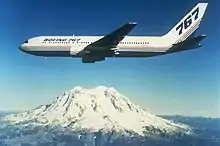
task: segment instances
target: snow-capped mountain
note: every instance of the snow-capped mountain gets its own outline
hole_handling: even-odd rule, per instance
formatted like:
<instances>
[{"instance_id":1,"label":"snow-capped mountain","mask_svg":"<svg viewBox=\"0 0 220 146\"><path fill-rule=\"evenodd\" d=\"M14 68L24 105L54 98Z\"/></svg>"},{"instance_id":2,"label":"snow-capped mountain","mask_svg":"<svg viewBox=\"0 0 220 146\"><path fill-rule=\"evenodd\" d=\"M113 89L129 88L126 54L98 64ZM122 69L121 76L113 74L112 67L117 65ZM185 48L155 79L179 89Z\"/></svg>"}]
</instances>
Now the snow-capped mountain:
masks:
<instances>
[{"instance_id":1,"label":"snow-capped mountain","mask_svg":"<svg viewBox=\"0 0 220 146\"><path fill-rule=\"evenodd\" d=\"M170 133L176 133L181 132L186 133L190 131L190 127L186 125L178 123L173 122L154 115L148 112L137 105L133 103L126 97L111 87L98 86L98 87L90 89L86 89L78 86L71 90L57 97L58 98L48 105L43 105L36 108L21 113L9 115L2 118L1 120L9 122L15 124L26 124L45 125L49 125L60 126L64 128L68 128L74 130L87 130L95 132L100 130L109 131L113 130L119 132L124 132L129 131L141 135L148 134L148 131L155 129L161 132Z\"/></svg>"}]
</instances>

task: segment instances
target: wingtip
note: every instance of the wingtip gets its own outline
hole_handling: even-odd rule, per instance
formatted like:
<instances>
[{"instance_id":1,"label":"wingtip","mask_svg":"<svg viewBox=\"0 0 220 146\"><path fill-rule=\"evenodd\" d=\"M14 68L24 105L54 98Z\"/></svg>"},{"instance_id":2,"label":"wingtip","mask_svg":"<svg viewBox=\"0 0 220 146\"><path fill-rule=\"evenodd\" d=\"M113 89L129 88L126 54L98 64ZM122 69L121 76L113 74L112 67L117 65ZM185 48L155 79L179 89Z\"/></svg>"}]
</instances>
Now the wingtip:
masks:
<instances>
[{"instance_id":1,"label":"wingtip","mask_svg":"<svg viewBox=\"0 0 220 146\"><path fill-rule=\"evenodd\" d=\"M134 22L129 22L129 24L137 25L136 24L138 23Z\"/></svg>"}]
</instances>

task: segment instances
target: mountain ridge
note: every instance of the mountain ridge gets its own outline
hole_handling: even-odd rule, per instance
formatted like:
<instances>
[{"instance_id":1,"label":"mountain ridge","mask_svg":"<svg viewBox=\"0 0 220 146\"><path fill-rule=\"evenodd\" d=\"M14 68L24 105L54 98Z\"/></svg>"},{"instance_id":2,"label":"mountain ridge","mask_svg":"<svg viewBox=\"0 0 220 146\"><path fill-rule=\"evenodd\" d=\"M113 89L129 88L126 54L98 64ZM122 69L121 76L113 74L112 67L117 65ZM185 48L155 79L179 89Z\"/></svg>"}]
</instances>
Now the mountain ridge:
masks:
<instances>
[{"instance_id":1,"label":"mountain ridge","mask_svg":"<svg viewBox=\"0 0 220 146\"><path fill-rule=\"evenodd\" d=\"M68 91L58 96L51 104L43 105L37 107L17 114L8 115L3 118L3 120L8 121L12 123L18 124L25 123L30 123L46 125L59 125L65 128L70 128L75 130L80 129L87 129L94 132L95 131L104 130L109 131L114 130L118 132L124 131L131 131L139 135L143 135L147 133L153 129L157 131L168 133L176 133L181 132L189 134L191 130L189 126L179 123L175 123L166 119L164 119L148 112L148 111L133 103L125 96L112 87L99 86L94 88L87 89L80 86L76 86Z\"/></svg>"}]
</instances>

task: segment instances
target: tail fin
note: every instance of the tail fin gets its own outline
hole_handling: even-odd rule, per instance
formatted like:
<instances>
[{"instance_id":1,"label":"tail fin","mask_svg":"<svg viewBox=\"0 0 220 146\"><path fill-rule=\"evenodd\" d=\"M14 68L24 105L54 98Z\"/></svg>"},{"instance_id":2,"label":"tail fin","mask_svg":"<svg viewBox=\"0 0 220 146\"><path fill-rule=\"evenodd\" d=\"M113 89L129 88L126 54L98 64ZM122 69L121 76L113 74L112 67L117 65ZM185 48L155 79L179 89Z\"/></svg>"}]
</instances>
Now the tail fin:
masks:
<instances>
[{"instance_id":1,"label":"tail fin","mask_svg":"<svg viewBox=\"0 0 220 146\"><path fill-rule=\"evenodd\" d=\"M167 37L172 44L176 44L177 43L185 40L186 39L197 30L199 26L204 14L207 7L208 3L198 3L181 21L177 23L175 27L171 29L168 33L163 36L163 37Z\"/></svg>"}]
</instances>

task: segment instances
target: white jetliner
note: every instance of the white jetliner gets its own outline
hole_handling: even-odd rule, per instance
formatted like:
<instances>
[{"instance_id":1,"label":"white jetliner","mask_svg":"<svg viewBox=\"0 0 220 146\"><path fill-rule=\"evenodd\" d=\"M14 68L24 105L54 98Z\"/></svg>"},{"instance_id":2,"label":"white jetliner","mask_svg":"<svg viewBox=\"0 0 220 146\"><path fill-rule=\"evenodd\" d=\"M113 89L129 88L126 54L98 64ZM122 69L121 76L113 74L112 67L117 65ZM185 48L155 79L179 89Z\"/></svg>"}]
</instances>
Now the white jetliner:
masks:
<instances>
[{"instance_id":1,"label":"white jetliner","mask_svg":"<svg viewBox=\"0 0 220 146\"><path fill-rule=\"evenodd\" d=\"M31 38L23 43L20 47L21 50L27 53L34 55L48 57L81 57L84 63L93 63L97 61L105 60L106 57L148 57L167 54L177 52L188 50L196 48L201 47L200 41L201 41L206 37L205 35L193 36L192 35L198 28L202 19L208 4L209 3L198 3L191 11L166 34L162 36L126 36L137 24L135 22L131 22L126 24L109 34L105 36L40 36Z\"/></svg>"}]
</instances>

